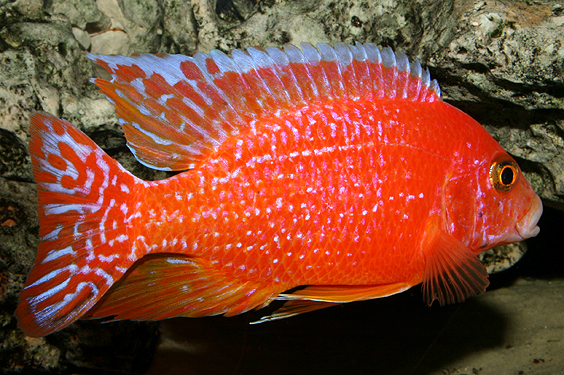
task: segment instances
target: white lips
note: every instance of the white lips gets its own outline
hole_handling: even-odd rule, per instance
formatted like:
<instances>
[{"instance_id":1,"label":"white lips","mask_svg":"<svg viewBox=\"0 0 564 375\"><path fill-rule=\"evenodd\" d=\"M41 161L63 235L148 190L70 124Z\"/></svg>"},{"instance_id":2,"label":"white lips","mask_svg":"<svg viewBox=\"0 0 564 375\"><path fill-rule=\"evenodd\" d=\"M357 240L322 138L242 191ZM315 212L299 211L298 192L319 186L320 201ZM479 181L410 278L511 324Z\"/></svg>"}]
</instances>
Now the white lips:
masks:
<instances>
[{"instance_id":1,"label":"white lips","mask_svg":"<svg viewBox=\"0 0 564 375\"><path fill-rule=\"evenodd\" d=\"M539 233L540 229L537 224L542 214L543 210L543 206L541 201L539 197L535 195L535 199L532 204L531 208L527 214L516 224L516 229L518 233L522 240L535 236Z\"/></svg>"}]
</instances>

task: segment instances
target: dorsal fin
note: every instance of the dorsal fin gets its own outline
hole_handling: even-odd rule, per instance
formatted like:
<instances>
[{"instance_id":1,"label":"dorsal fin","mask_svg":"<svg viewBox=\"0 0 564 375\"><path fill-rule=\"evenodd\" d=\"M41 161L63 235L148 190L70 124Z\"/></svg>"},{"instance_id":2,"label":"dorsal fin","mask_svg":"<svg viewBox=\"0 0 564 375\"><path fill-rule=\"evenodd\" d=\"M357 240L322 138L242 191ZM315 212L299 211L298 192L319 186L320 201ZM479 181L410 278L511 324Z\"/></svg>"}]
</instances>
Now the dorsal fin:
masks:
<instances>
[{"instance_id":1,"label":"dorsal fin","mask_svg":"<svg viewBox=\"0 0 564 375\"><path fill-rule=\"evenodd\" d=\"M228 138L247 130L257 121L275 116L282 111L328 101L347 99L355 101L384 97L426 102L439 101L440 91L436 81L430 81L428 70L423 71L418 60L410 63L405 54L385 48L381 51L372 43L349 45L337 42L334 47L320 42L316 47L302 42L302 49L289 45L282 50L277 48L233 50L230 57L214 49L208 54L198 52L192 57L180 55L158 55L142 54L130 57L87 55L112 74L112 80L92 79L115 105L130 148L140 162L152 168L166 170L182 170L192 168Z\"/></svg>"}]
</instances>

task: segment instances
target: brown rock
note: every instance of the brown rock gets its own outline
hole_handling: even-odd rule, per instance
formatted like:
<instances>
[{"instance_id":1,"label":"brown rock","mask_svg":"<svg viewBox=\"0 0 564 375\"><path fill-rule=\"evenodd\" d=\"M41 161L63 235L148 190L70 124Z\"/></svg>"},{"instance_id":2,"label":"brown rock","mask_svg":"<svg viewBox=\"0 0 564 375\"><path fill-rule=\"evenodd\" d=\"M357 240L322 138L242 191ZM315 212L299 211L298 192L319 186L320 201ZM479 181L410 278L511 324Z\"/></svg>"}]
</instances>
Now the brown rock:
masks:
<instances>
[{"instance_id":1,"label":"brown rock","mask_svg":"<svg viewBox=\"0 0 564 375\"><path fill-rule=\"evenodd\" d=\"M169 0L161 1L123 0L85 0L61 1L18 0L0 3L0 313L1 369L6 372L41 371L66 371L77 368L126 373L140 372L150 359L156 336L155 325L130 322L104 325L94 322L81 322L46 338L26 338L17 327L13 314L25 277L33 262L38 240L36 198L27 146L29 114L39 110L61 116L87 131L102 147L137 175L147 179L164 178L166 174L145 168L135 161L127 149L113 108L88 80L98 73L83 53L121 53L146 52L189 53L196 49L206 52L213 48L229 49L306 42L370 42L400 50L430 66L432 74L440 82L444 98L480 121L518 161L545 203L562 209L564 205L564 7L556 1L519 2L452 0L397 1L309 0L280 1L272 0ZM493 265L510 258L508 254L493 259Z\"/></svg>"}]
</instances>

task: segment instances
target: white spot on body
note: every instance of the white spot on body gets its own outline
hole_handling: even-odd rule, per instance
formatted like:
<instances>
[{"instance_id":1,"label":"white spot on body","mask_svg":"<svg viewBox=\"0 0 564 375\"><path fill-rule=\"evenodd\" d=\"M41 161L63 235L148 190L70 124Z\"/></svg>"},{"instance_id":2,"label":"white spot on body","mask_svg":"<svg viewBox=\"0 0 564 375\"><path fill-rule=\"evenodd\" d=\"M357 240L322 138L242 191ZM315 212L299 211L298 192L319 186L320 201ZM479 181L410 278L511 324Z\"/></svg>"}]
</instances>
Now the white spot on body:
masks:
<instances>
[{"instance_id":1,"label":"white spot on body","mask_svg":"<svg viewBox=\"0 0 564 375\"><path fill-rule=\"evenodd\" d=\"M187 264L191 263L191 261L183 259L172 259L168 258L165 260L169 263L174 264Z\"/></svg>"},{"instance_id":2,"label":"white spot on body","mask_svg":"<svg viewBox=\"0 0 564 375\"><path fill-rule=\"evenodd\" d=\"M36 304L41 302L49 298L57 293L62 290L66 288L70 281L70 278L68 278L60 284L59 284L52 288L30 299L30 303L35 305Z\"/></svg>"},{"instance_id":3,"label":"white spot on body","mask_svg":"<svg viewBox=\"0 0 564 375\"><path fill-rule=\"evenodd\" d=\"M77 265L72 264L65 267L58 269L52 271L40 278L32 284L28 285L25 289L39 285L45 282L49 281L61 273L61 272L68 271L71 275L76 273L79 269Z\"/></svg>"},{"instance_id":4,"label":"white spot on body","mask_svg":"<svg viewBox=\"0 0 564 375\"><path fill-rule=\"evenodd\" d=\"M128 235L122 234L118 236L117 235L116 240L121 243L122 243L129 239Z\"/></svg>"},{"instance_id":5,"label":"white spot on body","mask_svg":"<svg viewBox=\"0 0 564 375\"><path fill-rule=\"evenodd\" d=\"M61 230L63 229L63 227L60 223L59 225L57 225L56 229L42 237L41 236L41 241L45 241L57 239ZM75 236L76 238L76 234L75 232Z\"/></svg>"},{"instance_id":6,"label":"white spot on body","mask_svg":"<svg viewBox=\"0 0 564 375\"><path fill-rule=\"evenodd\" d=\"M117 254L113 254L107 257L101 254L98 255L98 260L101 262L110 263L115 259L119 259L119 255Z\"/></svg>"},{"instance_id":7,"label":"white spot on body","mask_svg":"<svg viewBox=\"0 0 564 375\"><path fill-rule=\"evenodd\" d=\"M100 206L96 204L47 204L44 206L45 210L45 215L55 215L64 214L70 211L75 211L83 216L84 214L97 212Z\"/></svg>"},{"instance_id":8,"label":"white spot on body","mask_svg":"<svg viewBox=\"0 0 564 375\"><path fill-rule=\"evenodd\" d=\"M61 256L68 255L73 255L77 253L73 250L72 246L68 246L68 247L58 250L51 250L42 262L41 261L42 264L60 258Z\"/></svg>"}]
</instances>

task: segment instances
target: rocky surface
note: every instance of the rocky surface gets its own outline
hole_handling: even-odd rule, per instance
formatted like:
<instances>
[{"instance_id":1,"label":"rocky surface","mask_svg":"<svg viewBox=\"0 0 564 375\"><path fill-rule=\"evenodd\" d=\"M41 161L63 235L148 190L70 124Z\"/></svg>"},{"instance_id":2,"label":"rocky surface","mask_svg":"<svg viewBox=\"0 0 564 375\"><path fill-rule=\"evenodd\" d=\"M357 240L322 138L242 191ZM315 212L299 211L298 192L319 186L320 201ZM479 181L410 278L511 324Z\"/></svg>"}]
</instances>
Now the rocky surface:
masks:
<instances>
[{"instance_id":1,"label":"rocky surface","mask_svg":"<svg viewBox=\"0 0 564 375\"><path fill-rule=\"evenodd\" d=\"M34 111L45 111L66 119L84 130L109 153L137 175L146 179L164 178L166 174L149 170L136 163L127 149L113 108L88 80L103 73L84 56L85 51L102 54L130 54L136 52L190 53L195 50L245 48L251 46L281 46L287 43L314 42L371 42L406 52L412 58L419 58L440 82L444 98L480 121L518 161L546 205L560 209L564 207L564 8L560 1L402 0L398 1L324 0L107 0L0 0L0 314L1 324L0 367L4 372L43 371L69 371L73 369L99 369L124 373L138 372L149 359L155 340L155 326L135 323L104 325L103 339L92 337L90 323L80 324L44 339L31 339L23 336L12 316L22 284L34 258L38 229L35 191L27 147L29 114ZM516 251L494 259L515 259ZM106 348L104 342L120 343Z\"/></svg>"}]
</instances>

